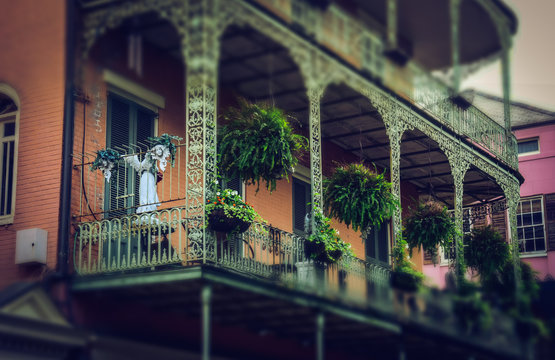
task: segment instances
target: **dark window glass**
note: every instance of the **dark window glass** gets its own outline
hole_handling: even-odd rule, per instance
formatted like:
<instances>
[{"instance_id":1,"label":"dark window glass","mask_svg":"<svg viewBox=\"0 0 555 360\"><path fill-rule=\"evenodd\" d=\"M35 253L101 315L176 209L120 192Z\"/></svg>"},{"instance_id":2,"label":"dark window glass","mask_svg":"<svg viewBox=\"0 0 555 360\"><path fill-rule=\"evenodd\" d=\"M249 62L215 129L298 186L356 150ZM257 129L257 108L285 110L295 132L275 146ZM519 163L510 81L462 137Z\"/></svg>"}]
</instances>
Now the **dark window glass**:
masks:
<instances>
[{"instance_id":1,"label":"dark window glass","mask_svg":"<svg viewBox=\"0 0 555 360\"><path fill-rule=\"evenodd\" d=\"M518 143L518 153L520 154L539 151L539 148L538 139L533 139L535 140L530 140L519 142Z\"/></svg>"},{"instance_id":2,"label":"dark window glass","mask_svg":"<svg viewBox=\"0 0 555 360\"><path fill-rule=\"evenodd\" d=\"M306 215L311 211L309 203L311 191L310 184L296 178L293 178L293 228L295 233L300 234L305 234L304 228L305 220Z\"/></svg>"},{"instance_id":3,"label":"dark window glass","mask_svg":"<svg viewBox=\"0 0 555 360\"><path fill-rule=\"evenodd\" d=\"M4 123L4 137L11 136L15 135L15 124L14 122Z\"/></svg>"}]
</instances>

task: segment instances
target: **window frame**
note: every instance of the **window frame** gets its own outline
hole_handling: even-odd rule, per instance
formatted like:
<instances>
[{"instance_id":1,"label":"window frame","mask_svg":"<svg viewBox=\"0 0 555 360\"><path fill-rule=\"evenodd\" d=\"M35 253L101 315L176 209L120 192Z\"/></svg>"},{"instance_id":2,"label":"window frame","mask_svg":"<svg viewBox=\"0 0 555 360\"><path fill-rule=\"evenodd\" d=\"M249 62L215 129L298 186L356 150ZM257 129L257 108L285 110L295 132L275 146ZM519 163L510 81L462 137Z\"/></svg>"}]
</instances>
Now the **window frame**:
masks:
<instances>
[{"instance_id":1,"label":"window frame","mask_svg":"<svg viewBox=\"0 0 555 360\"><path fill-rule=\"evenodd\" d=\"M377 264L383 266L391 266L391 252L392 228L392 223L391 219L385 221L380 225L380 230L385 228L387 232L386 237L387 251L386 249L387 257L387 261L381 261L379 258L379 241L374 244L376 254L378 258L373 258L368 255L369 238L371 234L375 234L376 227L372 227L372 229L367 233L363 233L365 260L370 263Z\"/></svg>"},{"instance_id":2,"label":"window frame","mask_svg":"<svg viewBox=\"0 0 555 360\"><path fill-rule=\"evenodd\" d=\"M12 179L11 210L10 214L0 216L0 225L4 225L13 224L15 219L16 203L16 195L18 167L19 130L20 122L20 105L19 98L13 88L5 84L0 84L0 93L11 99L17 108L15 111L0 115L0 124L13 120L15 124L14 135L10 136L10 141L14 140L13 163L13 167L12 171L13 177ZM2 161L0 156L0 165Z\"/></svg>"},{"instance_id":3,"label":"window frame","mask_svg":"<svg viewBox=\"0 0 555 360\"><path fill-rule=\"evenodd\" d=\"M521 139L517 141L517 149L518 157L523 156L533 155L540 154L540 142L539 137L533 137L531 138ZM518 144L522 143L531 142L534 141L537 143L537 150L525 152L522 153L518 152Z\"/></svg>"},{"instance_id":4,"label":"window frame","mask_svg":"<svg viewBox=\"0 0 555 360\"><path fill-rule=\"evenodd\" d=\"M519 242L519 253L520 257L525 257L544 256L547 252L547 245L545 213L545 204L543 194L538 196L534 196L521 198L518 204L516 216L517 216L517 235ZM524 225L518 225L518 216L522 214L521 210L522 208L522 202L526 201L530 202L531 209L530 213L533 217L532 205L531 202L535 200L540 200L541 216L541 225L543 228L543 242L544 248L543 250L525 251L525 243L523 246L524 239L521 240L519 233L519 229L522 229L526 227L531 227L538 226L538 224ZM535 249L537 244L536 245L537 240L535 236L533 238Z\"/></svg>"}]
</instances>

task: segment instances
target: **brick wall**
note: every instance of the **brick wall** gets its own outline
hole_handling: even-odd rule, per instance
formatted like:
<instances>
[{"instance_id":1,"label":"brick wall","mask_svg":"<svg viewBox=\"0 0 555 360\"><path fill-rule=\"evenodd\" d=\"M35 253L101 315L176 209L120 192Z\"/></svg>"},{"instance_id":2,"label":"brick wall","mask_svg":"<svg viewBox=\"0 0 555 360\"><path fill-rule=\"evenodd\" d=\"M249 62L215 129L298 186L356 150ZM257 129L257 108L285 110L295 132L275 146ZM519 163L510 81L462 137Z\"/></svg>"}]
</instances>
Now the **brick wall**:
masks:
<instances>
[{"instance_id":1,"label":"brick wall","mask_svg":"<svg viewBox=\"0 0 555 360\"><path fill-rule=\"evenodd\" d=\"M0 227L0 289L17 280L36 278L55 268L56 264L59 201L61 165L62 125L63 118L65 43L65 1L47 0L38 2L33 0L22 0L18 1L3 1L0 13L0 34L2 34L2 51L0 51L0 83L4 83L15 89L20 99L19 151L14 224ZM48 230L48 251L46 267L15 265L15 241L16 231L36 227Z\"/></svg>"}]
</instances>

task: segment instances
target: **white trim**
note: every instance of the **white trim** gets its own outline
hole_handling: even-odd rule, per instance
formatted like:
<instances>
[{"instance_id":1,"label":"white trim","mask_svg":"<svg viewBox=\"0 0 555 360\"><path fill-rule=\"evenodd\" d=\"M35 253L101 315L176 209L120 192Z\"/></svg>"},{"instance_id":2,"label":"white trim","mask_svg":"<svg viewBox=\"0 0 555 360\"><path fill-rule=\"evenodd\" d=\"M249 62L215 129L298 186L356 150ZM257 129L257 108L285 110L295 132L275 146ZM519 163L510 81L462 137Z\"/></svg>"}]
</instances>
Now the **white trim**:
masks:
<instances>
[{"instance_id":1,"label":"white trim","mask_svg":"<svg viewBox=\"0 0 555 360\"><path fill-rule=\"evenodd\" d=\"M155 112L159 109L165 109L165 98L162 96L106 68L103 73L104 82L108 83L108 91L130 99L131 100Z\"/></svg>"},{"instance_id":2,"label":"white trim","mask_svg":"<svg viewBox=\"0 0 555 360\"><path fill-rule=\"evenodd\" d=\"M311 186L311 178L310 169L302 165L298 164L295 168L293 173L292 176L307 183Z\"/></svg>"},{"instance_id":3,"label":"white trim","mask_svg":"<svg viewBox=\"0 0 555 360\"><path fill-rule=\"evenodd\" d=\"M530 258L543 257L547 257L547 251L542 251L544 252L539 252L533 253L535 252L524 253L520 253L520 258Z\"/></svg>"},{"instance_id":4,"label":"white trim","mask_svg":"<svg viewBox=\"0 0 555 360\"><path fill-rule=\"evenodd\" d=\"M2 115L0 121L5 121L2 119L14 116L15 125L14 146L14 155L13 174L12 195L11 214L2 216L0 218L0 225L13 224L15 215L16 207L17 184L18 166L18 158L20 123L20 111L21 109L19 96L15 90L9 85L4 83L0 83L0 92L8 96L16 104L17 108L16 112L7 113Z\"/></svg>"}]
</instances>

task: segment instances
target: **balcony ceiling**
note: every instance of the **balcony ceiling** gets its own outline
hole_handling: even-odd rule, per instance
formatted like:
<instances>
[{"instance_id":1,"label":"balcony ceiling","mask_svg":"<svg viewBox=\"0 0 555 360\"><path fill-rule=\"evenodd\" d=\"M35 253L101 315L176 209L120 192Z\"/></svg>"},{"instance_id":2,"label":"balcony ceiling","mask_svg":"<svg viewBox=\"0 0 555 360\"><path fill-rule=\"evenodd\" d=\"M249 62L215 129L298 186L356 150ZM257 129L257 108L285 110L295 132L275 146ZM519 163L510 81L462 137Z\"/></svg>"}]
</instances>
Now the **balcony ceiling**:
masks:
<instances>
[{"instance_id":1,"label":"balcony ceiling","mask_svg":"<svg viewBox=\"0 0 555 360\"><path fill-rule=\"evenodd\" d=\"M408 47L412 49L413 58L426 67L432 70L446 68L452 66L451 55L450 26L448 0L398 0L398 28L401 46L406 42ZM461 43L460 56L461 64L471 63L494 54L501 50L501 42L496 30L495 23L486 10L476 0L461 1L460 24ZM365 0L352 0L356 5L356 9L352 9L364 22L364 18L369 18L380 25L382 31L386 30L386 0L369 1ZM493 6L499 7L511 26L511 33L516 33L517 21L515 15L501 0L489 0Z\"/></svg>"}]
</instances>

